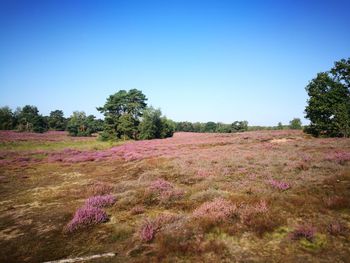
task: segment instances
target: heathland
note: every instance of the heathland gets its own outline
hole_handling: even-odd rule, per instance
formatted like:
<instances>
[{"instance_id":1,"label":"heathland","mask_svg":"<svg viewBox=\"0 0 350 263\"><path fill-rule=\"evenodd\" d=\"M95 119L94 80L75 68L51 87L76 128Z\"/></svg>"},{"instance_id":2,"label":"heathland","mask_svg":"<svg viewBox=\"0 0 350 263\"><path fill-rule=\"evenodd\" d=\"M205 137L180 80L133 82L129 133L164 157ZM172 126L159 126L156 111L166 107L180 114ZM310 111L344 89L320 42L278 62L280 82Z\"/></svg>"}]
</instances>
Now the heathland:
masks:
<instances>
[{"instance_id":1,"label":"heathland","mask_svg":"<svg viewBox=\"0 0 350 263\"><path fill-rule=\"evenodd\" d=\"M350 257L350 143L349 138L315 138L296 130L258 131L229 134L176 132L172 138L143 141L102 142L93 137L70 137L64 132L49 132L40 134L10 131L0 131L0 262L39 262L111 252L115 253L114 257L99 259L93 262L188 262L346 262Z\"/></svg>"}]
</instances>

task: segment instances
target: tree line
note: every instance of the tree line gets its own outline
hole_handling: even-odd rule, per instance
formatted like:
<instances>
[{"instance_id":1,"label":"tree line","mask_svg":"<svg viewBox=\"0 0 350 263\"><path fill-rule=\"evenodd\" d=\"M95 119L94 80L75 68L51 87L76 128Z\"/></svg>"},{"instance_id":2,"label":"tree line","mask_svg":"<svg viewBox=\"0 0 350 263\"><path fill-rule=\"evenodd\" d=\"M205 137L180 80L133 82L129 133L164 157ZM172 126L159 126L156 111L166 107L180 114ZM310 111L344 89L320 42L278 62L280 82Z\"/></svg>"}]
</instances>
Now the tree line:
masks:
<instances>
[{"instance_id":1,"label":"tree line","mask_svg":"<svg viewBox=\"0 0 350 263\"><path fill-rule=\"evenodd\" d=\"M96 108L104 115L104 120L98 119L93 115L87 115L82 111L75 111L69 118L65 118L62 110L51 111L49 116L45 116L41 114L36 106L27 105L22 108L18 107L14 112L7 106L0 108L0 130L16 130L22 132L37 132L41 133L50 130L62 131L66 130L72 136L90 136L94 133L99 132L99 137L101 140L140 139L150 139L171 137L175 131L176 123L162 115L161 110L146 106L147 97L141 91L134 89L128 91L122 90L108 97L104 106Z\"/></svg>"},{"instance_id":2,"label":"tree line","mask_svg":"<svg viewBox=\"0 0 350 263\"><path fill-rule=\"evenodd\" d=\"M89 136L94 133L99 132L102 140L119 139L142 139L163 138L170 137L175 131L205 133L227 133L242 132L250 130L268 130L291 129L301 129L302 125L300 119L296 118L291 121L289 125L283 125L280 123L276 126L248 126L248 121L236 121L230 124L210 122L175 122L163 116L160 109L156 109L152 107L147 107L146 102L146 98L140 91L134 90L129 91L120 91L108 98L106 104L102 107L97 109L105 115L105 120L98 119L93 115L87 115L82 111L74 111L70 117L65 118L62 110L55 110L50 112L49 116L42 116L36 106L27 105L22 108L18 107L14 112L7 106L0 108L0 130L14 130L32 132L44 132L49 130L62 131L68 131L71 136Z\"/></svg>"},{"instance_id":3,"label":"tree line","mask_svg":"<svg viewBox=\"0 0 350 263\"><path fill-rule=\"evenodd\" d=\"M45 116L41 114L36 106L26 105L22 108L18 106L14 112L7 106L0 108L0 130L17 130L21 132L36 132L41 133L49 130L62 131L66 130L73 136L88 136L96 132L103 130L103 120L97 118L93 115L87 115L83 112L75 111L69 118L65 118L62 110L55 110L50 112L49 116Z\"/></svg>"},{"instance_id":4,"label":"tree line","mask_svg":"<svg viewBox=\"0 0 350 263\"><path fill-rule=\"evenodd\" d=\"M227 133L242 132L250 130L263 130L302 129L307 133L317 136L340 137L350 137L350 59L337 61L329 71L318 73L316 77L310 81L306 88L309 97L305 110L306 116L310 121L310 125L303 127L300 118L294 118L287 126L280 123L276 126L269 127L261 126L248 126L248 121L236 121L230 124L209 121L205 123L197 122L175 122L162 115L161 110L147 106L147 98L140 90L132 89L128 91L121 90L108 97L104 105L96 108L104 115L104 120L98 119L93 115L87 115L82 111L75 111L69 118L65 118L62 110L51 111L49 116L40 115L36 106L27 105L14 111L5 106L0 108L0 130L7 130L15 129L19 131L38 132L44 132L48 130L67 130L71 136L89 136L93 133L99 132L101 140L138 139L150 139L171 137L175 131L192 132Z\"/></svg>"}]
</instances>

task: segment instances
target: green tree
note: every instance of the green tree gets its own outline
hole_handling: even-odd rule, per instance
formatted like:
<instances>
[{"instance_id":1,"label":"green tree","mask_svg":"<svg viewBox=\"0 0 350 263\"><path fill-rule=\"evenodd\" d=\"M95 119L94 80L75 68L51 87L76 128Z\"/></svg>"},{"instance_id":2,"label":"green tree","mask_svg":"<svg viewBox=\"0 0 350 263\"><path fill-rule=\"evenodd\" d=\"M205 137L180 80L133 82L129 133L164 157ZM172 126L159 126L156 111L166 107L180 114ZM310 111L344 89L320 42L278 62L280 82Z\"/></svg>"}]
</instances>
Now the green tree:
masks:
<instances>
[{"instance_id":1,"label":"green tree","mask_svg":"<svg viewBox=\"0 0 350 263\"><path fill-rule=\"evenodd\" d=\"M65 118L62 110L56 110L50 112L50 116L48 117L48 121L49 127L50 129L62 131L66 129L67 122Z\"/></svg>"},{"instance_id":2,"label":"green tree","mask_svg":"<svg viewBox=\"0 0 350 263\"><path fill-rule=\"evenodd\" d=\"M16 114L18 119L18 123L17 128L19 131L23 131L32 132L32 131L41 133L47 131L48 127L47 121L43 116L39 114L37 107L33 106L27 105L22 108L17 110L20 111Z\"/></svg>"},{"instance_id":3,"label":"green tree","mask_svg":"<svg viewBox=\"0 0 350 263\"><path fill-rule=\"evenodd\" d=\"M172 121L163 116L163 117L160 109L155 109L152 107L150 107L145 110L143 115L142 120L139 126L139 132L140 130L139 137L141 139L148 139L163 138L170 137L173 135L175 128L175 123Z\"/></svg>"},{"instance_id":4,"label":"green tree","mask_svg":"<svg viewBox=\"0 0 350 263\"><path fill-rule=\"evenodd\" d=\"M175 122L171 120L166 118L167 117L162 117L161 119L162 127L161 134L161 138L163 138L172 137L175 131L176 126Z\"/></svg>"},{"instance_id":5,"label":"green tree","mask_svg":"<svg viewBox=\"0 0 350 263\"><path fill-rule=\"evenodd\" d=\"M243 132L248 130L248 122L246 121L234 121L236 122L232 123L231 128L232 132Z\"/></svg>"},{"instance_id":6,"label":"green tree","mask_svg":"<svg viewBox=\"0 0 350 263\"><path fill-rule=\"evenodd\" d=\"M302 123L300 119L301 118L295 118L291 120L289 124L289 128L292 129L302 129Z\"/></svg>"},{"instance_id":7,"label":"green tree","mask_svg":"<svg viewBox=\"0 0 350 263\"><path fill-rule=\"evenodd\" d=\"M231 125L222 123L218 122L220 123L217 123L216 132L221 133L230 133L231 131Z\"/></svg>"},{"instance_id":8,"label":"green tree","mask_svg":"<svg viewBox=\"0 0 350 263\"><path fill-rule=\"evenodd\" d=\"M207 122L204 127L204 132L208 132L212 133L216 131L217 125L215 122L209 121L211 122Z\"/></svg>"},{"instance_id":9,"label":"green tree","mask_svg":"<svg viewBox=\"0 0 350 263\"><path fill-rule=\"evenodd\" d=\"M185 121L184 122L180 122L176 123L176 131L191 132L195 131L194 130L193 124L191 122Z\"/></svg>"},{"instance_id":10,"label":"green tree","mask_svg":"<svg viewBox=\"0 0 350 263\"><path fill-rule=\"evenodd\" d=\"M283 126L282 122L278 122L277 129L278 130L283 130L284 127Z\"/></svg>"},{"instance_id":11,"label":"green tree","mask_svg":"<svg viewBox=\"0 0 350 263\"><path fill-rule=\"evenodd\" d=\"M147 99L144 94L140 91L136 89L132 89L128 91L121 90L114 94L109 96L106 102L103 107L98 107L97 110L104 114L105 118L104 123L104 127L103 132L101 136L102 139L111 139L126 138L130 137L136 139L137 137L137 130L140 120L139 120L143 113L143 111L147 105L146 103Z\"/></svg>"},{"instance_id":12,"label":"green tree","mask_svg":"<svg viewBox=\"0 0 350 263\"><path fill-rule=\"evenodd\" d=\"M309 97L305 111L306 115L306 118L310 119L310 125L304 129L306 132L317 136L323 135L333 137L350 137L350 59L343 59L335 63L334 67L330 71L318 73L316 77L307 85L306 90Z\"/></svg>"},{"instance_id":13,"label":"green tree","mask_svg":"<svg viewBox=\"0 0 350 263\"><path fill-rule=\"evenodd\" d=\"M74 136L89 136L96 131L95 128L95 116L92 115L86 116L85 112L81 111L75 111L69 119L69 120L67 124L67 129L69 133L69 135Z\"/></svg>"},{"instance_id":14,"label":"green tree","mask_svg":"<svg viewBox=\"0 0 350 263\"><path fill-rule=\"evenodd\" d=\"M200 131L204 128L202 128L203 124L199 122L196 122L192 124L193 128L193 132L198 132L196 133L200 132L202 132Z\"/></svg>"},{"instance_id":15,"label":"green tree","mask_svg":"<svg viewBox=\"0 0 350 263\"><path fill-rule=\"evenodd\" d=\"M14 115L11 109L7 106L0 108L0 130L9 130L13 129L14 125Z\"/></svg>"}]
</instances>

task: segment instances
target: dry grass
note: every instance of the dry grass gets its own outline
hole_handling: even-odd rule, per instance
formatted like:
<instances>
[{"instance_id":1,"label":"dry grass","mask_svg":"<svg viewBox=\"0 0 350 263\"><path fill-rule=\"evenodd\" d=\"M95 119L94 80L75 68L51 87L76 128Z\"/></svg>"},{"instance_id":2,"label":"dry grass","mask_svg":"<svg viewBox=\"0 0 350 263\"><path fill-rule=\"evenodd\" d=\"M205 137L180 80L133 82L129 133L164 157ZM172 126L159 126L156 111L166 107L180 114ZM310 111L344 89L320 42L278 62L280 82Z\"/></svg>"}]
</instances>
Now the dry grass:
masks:
<instances>
[{"instance_id":1,"label":"dry grass","mask_svg":"<svg viewBox=\"0 0 350 263\"><path fill-rule=\"evenodd\" d=\"M102 144L91 138L84 140L71 139L63 134L51 140L50 134L38 137L25 134L10 141L1 141L5 136L0 137L0 262L37 262L116 251L117 256L109 262L179 261L208 262L246 262L267 261L308 262L319 261L346 262L350 256L348 229L350 225L350 163L347 158L350 148L350 139L319 139L307 137L299 131L262 131L233 134L207 134L177 133L173 138L153 141L129 142L121 146ZM104 209L110 221L68 233L63 230L76 211L91 195L115 195L116 203L112 206ZM306 221L318 230L313 239L291 240L290 235ZM140 238L140 231L146 219L155 224L154 236L146 242ZM161 220L165 215L172 215L176 220Z\"/></svg>"}]
</instances>

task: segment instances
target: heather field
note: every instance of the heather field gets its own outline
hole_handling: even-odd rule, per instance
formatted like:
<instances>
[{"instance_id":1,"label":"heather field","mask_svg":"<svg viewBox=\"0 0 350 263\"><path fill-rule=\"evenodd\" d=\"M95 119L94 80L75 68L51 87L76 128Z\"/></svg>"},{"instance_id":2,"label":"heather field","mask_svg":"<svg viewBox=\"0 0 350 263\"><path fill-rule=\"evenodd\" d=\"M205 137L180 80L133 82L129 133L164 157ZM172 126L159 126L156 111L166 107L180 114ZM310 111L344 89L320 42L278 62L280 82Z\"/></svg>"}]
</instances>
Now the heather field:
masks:
<instances>
[{"instance_id":1,"label":"heather field","mask_svg":"<svg viewBox=\"0 0 350 263\"><path fill-rule=\"evenodd\" d=\"M94 137L77 138L67 136L65 132L49 132L41 134L0 131L0 262L38 262L95 255L112 252L116 256L97 259L92 262L350 262L350 139L340 138L313 138L297 130L281 130L277 131L261 131L230 134L202 133L175 133L172 138L142 141L100 142Z\"/></svg>"}]
</instances>

